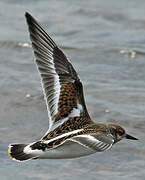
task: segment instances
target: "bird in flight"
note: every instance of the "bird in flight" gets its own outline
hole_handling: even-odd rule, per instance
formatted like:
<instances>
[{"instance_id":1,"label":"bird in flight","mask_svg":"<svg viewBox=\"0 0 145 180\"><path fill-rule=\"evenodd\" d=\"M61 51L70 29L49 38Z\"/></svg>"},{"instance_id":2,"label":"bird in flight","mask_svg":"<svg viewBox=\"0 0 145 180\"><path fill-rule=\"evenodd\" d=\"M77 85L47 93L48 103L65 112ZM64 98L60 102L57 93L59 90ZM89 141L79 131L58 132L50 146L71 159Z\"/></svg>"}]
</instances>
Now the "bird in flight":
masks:
<instances>
[{"instance_id":1,"label":"bird in flight","mask_svg":"<svg viewBox=\"0 0 145 180\"><path fill-rule=\"evenodd\" d=\"M40 140L32 143L26 144L10 144L8 148L8 155L14 160L19 161L23 161L31 159L57 159L74 158L84 156L98 152L105 151L111 148L114 144L118 142L124 138L134 140L138 139L127 134L123 128L118 125L112 124L106 124L96 123L92 121L87 110L85 103L83 92L83 86L81 81L74 68L63 52L56 44L51 38L44 30L41 26L30 14L26 12L25 16L27 22L35 58L35 62L41 79L42 87L47 108L48 113L49 125L48 131L45 134Z\"/></svg>"}]
</instances>

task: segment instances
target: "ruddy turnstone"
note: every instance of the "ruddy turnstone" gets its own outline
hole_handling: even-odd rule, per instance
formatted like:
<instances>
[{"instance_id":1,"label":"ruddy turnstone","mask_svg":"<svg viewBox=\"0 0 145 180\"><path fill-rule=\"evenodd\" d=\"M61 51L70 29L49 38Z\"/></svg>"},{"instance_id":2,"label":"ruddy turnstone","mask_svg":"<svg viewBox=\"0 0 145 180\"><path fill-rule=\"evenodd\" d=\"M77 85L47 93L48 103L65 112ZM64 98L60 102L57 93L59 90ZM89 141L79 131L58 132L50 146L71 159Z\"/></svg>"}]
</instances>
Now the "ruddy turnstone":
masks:
<instances>
[{"instance_id":1,"label":"ruddy turnstone","mask_svg":"<svg viewBox=\"0 0 145 180\"><path fill-rule=\"evenodd\" d=\"M116 143L125 138L133 140L137 140L136 138L127 134L123 128L118 125L112 124L101 124L93 122L90 117L86 107L83 92L83 87L81 81L71 63L62 51L32 16L28 13L25 14L27 22L29 28L30 38L32 42L32 46L34 51L35 60L41 79L43 91L48 111L49 127L48 131L46 133L39 141L28 144L13 144L9 145L8 150L8 154L13 160L22 161L32 159L51 159L74 158L88 155L97 152L104 151L109 149Z\"/></svg>"}]
</instances>

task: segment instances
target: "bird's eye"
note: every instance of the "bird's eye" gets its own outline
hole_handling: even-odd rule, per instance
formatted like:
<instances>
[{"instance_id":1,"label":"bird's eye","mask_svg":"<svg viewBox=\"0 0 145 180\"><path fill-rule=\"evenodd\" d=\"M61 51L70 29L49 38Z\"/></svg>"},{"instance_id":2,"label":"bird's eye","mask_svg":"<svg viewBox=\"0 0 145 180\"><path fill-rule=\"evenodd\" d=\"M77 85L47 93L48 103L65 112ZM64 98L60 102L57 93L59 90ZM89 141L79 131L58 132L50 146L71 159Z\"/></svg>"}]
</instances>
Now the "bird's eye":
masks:
<instances>
[{"instance_id":1,"label":"bird's eye","mask_svg":"<svg viewBox=\"0 0 145 180\"><path fill-rule=\"evenodd\" d=\"M118 133L119 136L121 136L125 133L121 130L119 130Z\"/></svg>"}]
</instances>

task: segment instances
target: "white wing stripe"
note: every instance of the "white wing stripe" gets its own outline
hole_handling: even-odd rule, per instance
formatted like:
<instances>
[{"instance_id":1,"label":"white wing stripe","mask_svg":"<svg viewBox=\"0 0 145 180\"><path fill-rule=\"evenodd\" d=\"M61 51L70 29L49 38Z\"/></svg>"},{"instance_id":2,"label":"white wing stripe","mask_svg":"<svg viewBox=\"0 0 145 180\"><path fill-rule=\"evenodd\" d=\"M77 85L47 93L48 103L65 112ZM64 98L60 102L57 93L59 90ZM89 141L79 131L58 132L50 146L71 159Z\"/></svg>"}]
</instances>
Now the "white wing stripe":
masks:
<instances>
[{"instance_id":1,"label":"white wing stripe","mask_svg":"<svg viewBox=\"0 0 145 180\"><path fill-rule=\"evenodd\" d=\"M46 141L43 142L46 144L47 144L53 141L57 140L66 136L68 136L72 134L75 134L83 130L84 129L78 129L80 130L76 130L69 132L68 132L56 137Z\"/></svg>"},{"instance_id":2,"label":"white wing stripe","mask_svg":"<svg viewBox=\"0 0 145 180\"><path fill-rule=\"evenodd\" d=\"M49 131L53 123L51 117L52 116L53 116L57 113L58 109L58 105L60 92L60 86L59 77L57 73L56 72L53 60L53 57L51 57L51 59L50 63L47 64L46 60L45 62L43 61L39 58L39 60L36 59L37 66L41 76L41 80L44 94L45 94L45 99L47 107L48 114L49 120ZM51 93L46 89L50 89L48 88L52 87L51 92ZM45 76L46 76L46 78L42 78ZM49 75L49 79L47 78ZM50 60L50 57L49 58Z\"/></svg>"},{"instance_id":3,"label":"white wing stripe","mask_svg":"<svg viewBox=\"0 0 145 180\"><path fill-rule=\"evenodd\" d=\"M92 149L96 151L104 151L112 147L114 141L112 139L112 143L106 143L102 141L99 140L91 135L79 135L70 139L74 141L75 141L80 144L82 144L82 145Z\"/></svg>"}]
</instances>

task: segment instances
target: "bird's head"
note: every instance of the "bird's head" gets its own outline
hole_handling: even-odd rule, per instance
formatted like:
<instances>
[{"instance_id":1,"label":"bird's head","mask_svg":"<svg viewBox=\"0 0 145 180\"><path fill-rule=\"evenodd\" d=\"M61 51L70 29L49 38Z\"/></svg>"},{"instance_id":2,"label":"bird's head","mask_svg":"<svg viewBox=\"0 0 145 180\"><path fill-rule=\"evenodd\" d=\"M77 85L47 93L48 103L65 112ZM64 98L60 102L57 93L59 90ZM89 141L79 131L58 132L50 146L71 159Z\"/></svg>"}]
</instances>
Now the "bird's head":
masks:
<instances>
[{"instance_id":1,"label":"bird's head","mask_svg":"<svg viewBox=\"0 0 145 180\"><path fill-rule=\"evenodd\" d=\"M109 124L108 127L110 132L113 136L115 141L114 143L115 143L123 139L124 138L132 140L138 140L138 139L126 133L124 129L121 127L117 125L111 124Z\"/></svg>"}]
</instances>

